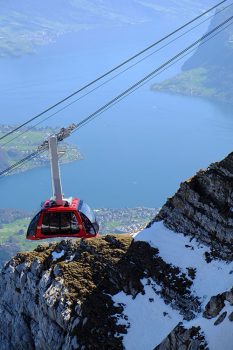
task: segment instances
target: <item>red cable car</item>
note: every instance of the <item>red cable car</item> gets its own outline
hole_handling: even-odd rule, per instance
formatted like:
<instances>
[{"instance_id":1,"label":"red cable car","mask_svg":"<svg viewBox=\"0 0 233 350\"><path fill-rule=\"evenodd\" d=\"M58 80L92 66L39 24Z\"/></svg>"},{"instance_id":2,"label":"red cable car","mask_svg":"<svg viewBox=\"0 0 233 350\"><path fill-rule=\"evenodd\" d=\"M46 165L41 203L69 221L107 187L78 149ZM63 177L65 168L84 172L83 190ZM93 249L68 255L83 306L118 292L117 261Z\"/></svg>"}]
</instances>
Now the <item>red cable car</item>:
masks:
<instances>
[{"instance_id":1,"label":"red cable car","mask_svg":"<svg viewBox=\"0 0 233 350\"><path fill-rule=\"evenodd\" d=\"M34 216L29 225L26 238L30 240L38 240L59 237L67 237L88 238L98 236L99 227L94 213L88 205L82 200L75 198L64 199L62 195L57 149L57 139L55 136L50 138L49 145L51 160L52 179L54 195L51 200L47 200L43 203L40 211Z\"/></svg>"}]
</instances>

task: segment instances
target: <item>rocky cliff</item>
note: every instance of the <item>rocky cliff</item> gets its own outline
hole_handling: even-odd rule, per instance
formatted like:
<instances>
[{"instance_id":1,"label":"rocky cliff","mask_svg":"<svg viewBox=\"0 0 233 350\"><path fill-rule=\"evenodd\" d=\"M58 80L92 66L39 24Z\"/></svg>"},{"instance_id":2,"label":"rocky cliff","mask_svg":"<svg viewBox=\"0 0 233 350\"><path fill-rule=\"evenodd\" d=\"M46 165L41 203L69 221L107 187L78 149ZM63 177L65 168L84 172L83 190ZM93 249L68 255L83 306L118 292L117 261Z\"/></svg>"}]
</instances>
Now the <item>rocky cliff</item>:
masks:
<instances>
[{"instance_id":1,"label":"rocky cliff","mask_svg":"<svg viewBox=\"0 0 233 350\"><path fill-rule=\"evenodd\" d=\"M192 319L200 306L198 299L189 291L193 280L187 275L182 275L181 270L177 267L165 262L159 255L157 249L152 247L147 242L134 242L131 236L107 236L92 240L76 242L72 241L63 241L59 244L55 244L39 246L33 253L20 253L9 262L2 271L0 290L1 295L0 306L1 321L0 334L1 349L68 349L80 349L84 347L88 349L123 349L122 337L127 331L129 324L121 324L117 321L122 318L126 320L123 303L114 303L112 296L122 292L134 298L140 293L144 295L144 286L142 281L145 277L150 284L157 283L160 288L159 294L168 302L172 302L182 315L187 319ZM164 279L165 272L168 277Z\"/></svg>"},{"instance_id":2,"label":"rocky cliff","mask_svg":"<svg viewBox=\"0 0 233 350\"><path fill-rule=\"evenodd\" d=\"M210 166L207 170L198 172L196 176L182 184L176 194L170 198L147 228L133 237L129 235L108 235L88 240L64 240L59 243L42 244L33 252L19 253L6 264L1 273L0 286L0 342L2 350L27 349L45 350L60 349L65 350L80 349L117 349L196 350L200 349L221 350L232 350L233 338L233 308L232 223L233 153L223 160Z\"/></svg>"},{"instance_id":3,"label":"rocky cliff","mask_svg":"<svg viewBox=\"0 0 233 350\"><path fill-rule=\"evenodd\" d=\"M153 222L159 221L163 220L166 227L178 232L182 232L195 238L211 247L211 254L206 256L207 260L216 256L231 261L233 260L233 153L230 153L224 160L210 165L207 170L201 170L195 176L181 184L180 188L175 195L166 202Z\"/></svg>"}]
</instances>

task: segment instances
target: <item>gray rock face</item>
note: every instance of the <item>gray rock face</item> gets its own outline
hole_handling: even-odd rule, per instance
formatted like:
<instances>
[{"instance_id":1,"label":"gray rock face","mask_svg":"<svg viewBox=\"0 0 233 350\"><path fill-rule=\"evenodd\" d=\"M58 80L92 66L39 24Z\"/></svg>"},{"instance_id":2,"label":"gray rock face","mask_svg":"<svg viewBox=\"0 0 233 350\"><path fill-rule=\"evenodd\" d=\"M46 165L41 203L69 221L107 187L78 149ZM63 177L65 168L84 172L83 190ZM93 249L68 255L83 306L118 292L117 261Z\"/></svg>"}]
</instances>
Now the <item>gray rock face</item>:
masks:
<instances>
[{"instance_id":1,"label":"gray rock face","mask_svg":"<svg viewBox=\"0 0 233 350\"><path fill-rule=\"evenodd\" d=\"M227 311L226 311L222 313L214 323L215 326L217 326L223 322L227 315Z\"/></svg>"},{"instance_id":2,"label":"gray rock face","mask_svg":"<svg viewBox=\"0 0 233 350\"><path fill-rule=\"evenodd\" d=\"M207 344L206 344L204 336L200 333L200 328L194 327L193 327L189 329L185 329L182 325L178 325L168 336L161 344L157 346L154 350L207 350Z\"/></svg>"},{"instance_id":3,"label":"gray rock face","mask_svg":"<svg viewBox=\"0 0 233 350\"><path fill-rule=\"evenodd\" d=\"M233 307L233 289L231 289L231 290L215 296L211 297L210 301L207 304L203 313L203 317L208 318L206 319L211 319L219 315L222 310L227 302L229 302ZM223 320L225 318L224 316Z\"/></svg>"},{"instance_id":4,"label":"gray rock face","mask_svg":"<svg viewBox=\"0 0 233 350\"><path fill-rule=\"evenodd\" d=\"M106 236L91 240L72 241L68 240L57 244L39 246L34 252L17 254L2 270L0 282L0 344L4 350L20 349L53 350L94 349L109 350L123 350L122 335L127 333L127 325L117 324L116 314L121 314L124 309L122 305L115 306L111 296L122 291L136 299L137 294L144 293L144 288L141 282L143 278L153 279L160 288L159 295L166 303L170 303L186 320L191 320L200 309L200 303L197 296L193 295L191 289L193 283L192 279L177 267L167 263L160 257L157 249L152 247L147 242L134 242L130 235Z\"/></svg>"},{"instance_id":5,"label":"gray rock face","mask_svg":"<svg viewBox=\"0 0 233 350\"><path fill-rule=\"evenodd\" d=\"M205 310L203 314L204 317L210 319L216 317L221 311L224 308L225 304L225 300L224 295L218 295L212 297L206 306Z\"/></svg>"},{"instance_id":6,"label":"gray rock face","mask_svg":"<svg viewBox=\"0 0 233 350\"><path fill-rule=\"evenodd\" d=\"M193 236L200 241L211 247L213 257L218 257L228 260L233 260L233 152L223 160L209 166L207 170L201 170L192 178L182 184L176 194L167 201L151 224L154 222L163 220L165 225L172 230Z\"/></svg>"},{"instance_id":7,"label":"gray rock face","mask_svg":"<svg viewBox=\"0 0 233 350\"><path fill-rule=\"evenodd\" d=\"M231 322L233 322L233 312L228 316L230 317L228 317Z\"/></svg>"},{"instance_id":8,"label":"gray rock face","mask_svg":"<svg viewBox=\"0 0 233 350\"><path fill-rule=\"evenodd\" d=\"M0 283L0 339L1 349L8 350L64 350L83 349L87 344L91 348L91 343L102 344L107 343L106 348L121 349L121 338L114 339L113 334L124 332L124 327L119 328L113 320L108 329L104 329L112 317L111 312L116 313L110 297L104 295L104 286L99 285L105 282L105 271L107 263L110 270L114 259L107 254L113 254L115 249L119 249L116 263L122 256L133 239L129 236L124 240L107 242L108 238L103 240L99 239L94 240L93 244L82 241L63 241L59 244L55 244L40 246L34 252L18 254L2 269ZM111 285L112 290L117 290L115 285ZM99 321L96 313L102 317ZM94 263L99 266L94 269Z\"/></svg>"},{"instance_id":9,"label":"gray rock face","mask_svg":"<svg viewBox=\"0 0 233 350\"><path fill-rule=\"evenodd\" d=\"M210 350L206 341L205 336L200 327L185 328L182 323L177 325L169 335L164 339L162 343L157 346L154 350ZM205 309L203 313L203 317L209 319L216 318L213 324L217 327L224 321L227 316L230 321L233 321L233 312L229 312L225 311L221 313L222 310L227 302L233 306L232 297L233 299L233 288L232 290L217 295L212 297L206 305Z\"/></svg>"},{"instance_id":10,"label":"gray rock face","mask_svg":"<svg viewBox=\"0 0 233 350\"><path fill-rule=\"evenodd\" d=\"M1 350L86 350L125 350L123 338L130 326L130 318L124 313L127 308L124 303L115 303L113 296L121 292L132 296L132 300L136 300L138 295L145 295L143 280L147 280L147 284L160 299L181 317L185 322L177 325L163 341L161 337L154 345L156 350L203 350L208 348L202 331L192 319L205 317L205 322L210 322L215 329L223 329L226 322L233 321L233 291L231 282L232 272L229 263L233 257L233 152L221 162L213 164L205 171L200 172L190 180L182 184L177 193L167 201L154 221L164 220L164 224L172 230L189 235L211 247L212 253L200 262L209 267L208 259L221 258L227 260L219 267L223 272L227 265L228 291L225 291L225 282L222 289L208 295L210 300L202 299L195 289L196 280L201 277L202 270L198 265L176 266L179 260L173 260L157 248L149 244L149 240L133 240L131 235L105 236L88 240L69 240L38 246L34 252L17 254L1 271L0 286L0 338ZM119 314L123 317L125 322L119 324ZM165 312L161 321L161 327L163 327ZM174 231L175 238L180 238ZM211 297L211 294L221 293ZM180 247L179 255L183 252ZM211 262L217 266L216 261Z\"/></svg>"},{"instance_id":11,"label":"gray rock face","mask_svg":"<svg viewBox=\"0 0 233 350\"><path fill-rule=\"evenodd\" d=\"M67 291L63 283L62 279L54 278L52 274L52 270L43 271L43 266L40 260L36 258L30 263L25 261L19 265L13 260L4 270L1 277L0 292L1 296L0 305L0 317L1 321L0 334L0 342L4 349L37 349L41 350L58 349L66 349L69 341L69 336L67 336L67 331L70 327L69 323L71 315L70 303L66 296Z\"/></svg>"}]
</instances>

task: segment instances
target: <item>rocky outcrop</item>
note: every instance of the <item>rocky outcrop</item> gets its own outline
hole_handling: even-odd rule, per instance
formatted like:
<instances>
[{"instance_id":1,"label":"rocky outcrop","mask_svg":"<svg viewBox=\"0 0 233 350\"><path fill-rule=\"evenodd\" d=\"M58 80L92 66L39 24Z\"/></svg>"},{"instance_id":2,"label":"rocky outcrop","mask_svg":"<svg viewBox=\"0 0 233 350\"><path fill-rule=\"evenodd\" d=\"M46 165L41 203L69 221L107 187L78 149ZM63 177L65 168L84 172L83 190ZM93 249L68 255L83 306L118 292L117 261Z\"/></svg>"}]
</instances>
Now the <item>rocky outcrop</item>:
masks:
<instances>
[{"instance_id":1,"label":"rocky outcrop","mask_svg":"<svg viewBox=\"0 0 233 350\"><path fill-rule=\"evenodd\" d=\"M179 323L173 330L154 350L193 350L211 350L205 338L205 335L200 326L197 327L193 326L189 328L185 328L183 324ZM231 306L233 306L233 288L232 290L222 293L212 297L206 305L203 313L203 317L207 319L215 319L213 325L216 327L220 325L226 318L228 316L229 321L233 322L233 315L232 308L230 312L226 311L222 312L228 301Z\"/></svg>"},{"instance_id":2,"label":"rocky outcrop","mask_svg":"<svg viewBox=\"0 0 233 350\"><path fill-rule=\"evenodd\" d=\"M214 318L219 315L222 310L227 302L229 302L233 307L233 287L231 290L215 296L211 297L210 301L207 304L203 313L203 317L207 318L208 319Z\"/></svg>"},{"instance_id":3,"label":"rocky outcrop","mask_svg":"<svg viewBox=\"0 0 233 350\"><path fill-rule=\"evenodd\" d=\"M192 280L188 275L182 274L180 268L167 263L160 257L157 249L144 242L134 242L131 236L118 235L120 236L106 236L86 241L62 241L62 243L39 246L34 252L17 254L2 270L0 288L0 337L1 349L8 350L19 349L65 349L123 349L122 337L127 331L127 327L117 324L116 314L121 314L124 308L120 305L115 306L110 296L122 291L136 299L137 293L143 293L143 286L141 282L143 278L152 278L160 287L159 295L166 303L170 303L188 320L193 318L200 306L198 298L191 293Z\"/></svg>"},{"instance_id":4,"label":"rocky outcrop","mask_svg":"<svg viewBox=\"0 0 233 350\"><path fill-rule=\"evenodd\" d=\"M185 329L182 325L178 325L168 336L161 344L157 346L154 350L171 350L175 349L190 350L208 350L207 343L206 343L204 335L200 332L200 327L193 327L189 329Z\"/></svg>"},{"instance_id":5,"label":"rocky outcrop","mask_svg":"<svg viewBox=\"0 0 233 350\"><path fill-rule=\"evenodd\" d=\"M213 296L208 303L205 308L205 310L203 314L204 317L210 319L217 316L225 306L225 301L224 294L220 294L222 295Z\"/></svg>"},{"instance_id":6,"label":"rocky outcrop","mask_svg":"<svg viewBox=\"0 0 233 350\"><path fill-rule=\"evenodd\" d=\"M185 328L181 322L173 330L154 350L193 350L211 350L208 346L208 344L205 338L205 335L200 326L196 327ZM233 306L233 288L231 290L217 295L212 297L206 305L203 313L203 317L207 319L215 319L213 325L216 327L220 325L226 318L228 316L229 321L233 322L233 315L232 308L230 312L226 311L222 312L228 301L231 306Z\"/></svg>"},{"instance_id":7,"label":"rocky outcrop","mask_svg":"<svg viewBox=\"0 0 233 350\"><path fill-rule=\"evenodd\" d=\"M203 251L207 265L211 265L215 261L225 261L225 266L229 268L233 258L233 153L230 153L226 158L219 162L213 163L205 170L199 171L195 176L181 184L179 189L173 197L169 198L153 221L148 225L148 229L151 229L162 221L164 226L178 235L187 237L189 243L184 244L186 248L193 249L193 242L199 246ZM206 341L205 333L201 327L203 326L206 332L212 327L212 334L214 334L214 327L225 325L233 320L233 289L214 295L204 303L203 307L202 317L196 323L202 326L197 328L196 327L180 324L167 336L161 344L156 347L156 350L183 349L211 349ZM196 279L196 272L194 265L191 271L189 267L189 275L192 276L195 283L199 283ZM231 349L231 344L222 342L219 348L227 348ZM209 320L207 328L205 328L206 321L202 321L202 318ZM232 287L232 277L229 276L229 286ZM228 269L230 276L233 270ZM218 283L217 277L214 283ZM208 337L212 337L209 332Z\"/></svg>"},{"instance_id":8,"label":"rocky outcrop","mask_svg":"<svg viewBox=\"0 0 233 350\"><path fill-rule=\"evenodd\" d=\"M35 252L19 254L8 263L2 271L0 289L1 296L0 303L0 337L1 349L7 350L14 349L65 349L81 349L84 344L90 348L108 348L117 349L122 347L120 339L115 339L113 335L119 330L112 317L116 312L110 297L102 292L106 283L106 274L112 274L115 270L114 265L118 263L131 243L130 237L117 241L107 239L86 242L64 241L57 245L53 244L38 247ZM131 283L129 290L135 291ZM78 341L76 333L80 333ZM91 347L91 344L96 344L96 347Z\"/></svg>"},{"instance_id":9,"label":"rocky outcrop","mask_svg":"<svg viewBox=\"0 0 233 350\"><path fill-rule=\"evenodd\" d=\"M147 228L137 234L134 238L130 235L107 235L87 240L64 240L60 242L40 245L32 252L19 253L7 263L1 271L0 286L0 338L1 350L87 350L119 350L123 349L152 350L207 350L217 349L232 350L233 332L229 331L233 325L233 272L231 264L233 255L232 241L233 235L233 152L222 161L211 165L207 170L198 172L193 178L183 183L175 195L170 198Z\"/></svg>"},{"instance_id":10,"label":"rocky outcrop","mask_svg":"<svg viewBox=\"0 0 233 350\"><path fill-rule=\"evenodd\" d=\"M233 258L233 153L230 153L224 160L210 165L207 170L201 170L191 179L182 183L179 189L175 195L167 201L151 224L154 222L162 220L166 226L172 230L192 236L211 247L212 251L211 256L207 255L207 259L214 257L219 257L231 261Z\"/></svg>"}]
</instances>

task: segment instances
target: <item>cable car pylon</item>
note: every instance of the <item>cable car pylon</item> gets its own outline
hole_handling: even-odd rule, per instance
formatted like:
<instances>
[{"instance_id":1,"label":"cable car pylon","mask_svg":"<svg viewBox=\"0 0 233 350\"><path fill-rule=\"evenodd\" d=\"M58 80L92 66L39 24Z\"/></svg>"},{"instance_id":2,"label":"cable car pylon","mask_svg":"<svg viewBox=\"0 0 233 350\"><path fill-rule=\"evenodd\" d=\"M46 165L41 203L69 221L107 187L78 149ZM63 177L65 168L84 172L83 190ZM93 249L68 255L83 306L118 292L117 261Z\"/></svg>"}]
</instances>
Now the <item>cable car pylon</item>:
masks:
<instances>
[{"instance_id":1,"label":"cable car pylon","mask_svg":"<svg viewBox=\"0 0 233 350\"><path fill-rule=\"evenodd\" d=\"M53 194L53 198L57 205L64 205L62 190L61 182L60 171L58 160L58 154L57 137L52 135L49 139L49 148L50 154L51 172L52 184Z\"/></svg>"},{"instance_id":2,"label":"cable car pylon","mask_svg":"<svg viewBox=\"0 0 233 350\"><path fill-rule=\"evenodd\" d=\"M31 221L28 228L26 238L30 240L37 240L60 237L86 238L97 237L99 230L99 226L94 213L91 209L84 201L77 198L65 198L63 197L60 173L58 151L57 141L59 136L55 135L50 137L48 141L45 143L44 147L49 147L51 170L52 187L53 193L52 197L42 203L40 211L37 213Z\"/></svg>"}]
</instances>

